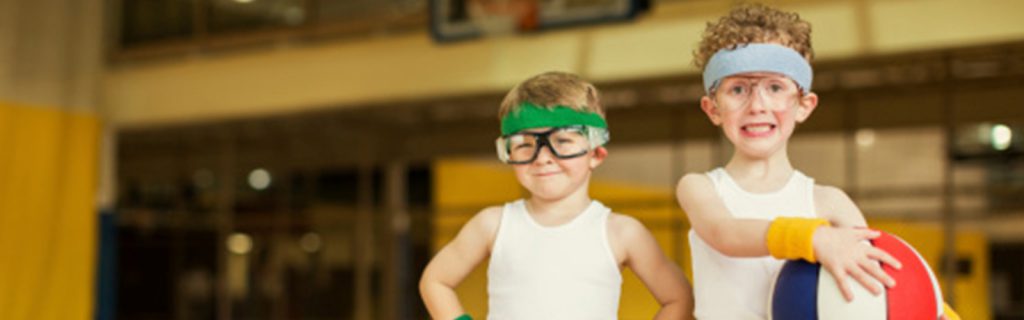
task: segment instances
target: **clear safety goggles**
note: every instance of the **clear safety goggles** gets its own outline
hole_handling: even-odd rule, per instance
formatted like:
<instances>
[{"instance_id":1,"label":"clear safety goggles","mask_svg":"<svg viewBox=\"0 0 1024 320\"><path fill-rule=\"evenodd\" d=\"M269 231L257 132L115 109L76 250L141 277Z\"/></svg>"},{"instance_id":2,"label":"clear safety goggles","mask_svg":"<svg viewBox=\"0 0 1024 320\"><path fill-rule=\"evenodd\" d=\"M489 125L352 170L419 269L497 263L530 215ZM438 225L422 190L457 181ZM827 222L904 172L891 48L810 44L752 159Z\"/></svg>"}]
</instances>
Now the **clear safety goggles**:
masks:
<instances>
[{"instance_id":1,"label":"clear safety goggles","mask_svg":"<svg viewBox=\"0 0 1024 320\"><path fill-rule=\"evenodd\" d=\"M558 127L542 132L533 132L523 131L510 135L499 137L496 142L498 156L501 161L508 164L528 164L533 162L539 154L542 148L547 147L553 156L560 159L568 159L578 157L586 154L590 151L607 143L609 139L608 130L589 126L575 125L571 126Z\"/></svg>"},{"instance_id":2,"label":"clear safety goggles","mask_svg":"<svg viewBox=\"0 0 1024 320\"><path fill-rule=\"evenodd\" d=\"M749 106L757 96L762 107L771 111L780 111L795 105L802 92L800 87L792 80L783 76L753 77L745 77L739 76L724 78L713 90L713 95L715 99L716 105L729 111L737 111Z\"/></svg>"}]
</instances>

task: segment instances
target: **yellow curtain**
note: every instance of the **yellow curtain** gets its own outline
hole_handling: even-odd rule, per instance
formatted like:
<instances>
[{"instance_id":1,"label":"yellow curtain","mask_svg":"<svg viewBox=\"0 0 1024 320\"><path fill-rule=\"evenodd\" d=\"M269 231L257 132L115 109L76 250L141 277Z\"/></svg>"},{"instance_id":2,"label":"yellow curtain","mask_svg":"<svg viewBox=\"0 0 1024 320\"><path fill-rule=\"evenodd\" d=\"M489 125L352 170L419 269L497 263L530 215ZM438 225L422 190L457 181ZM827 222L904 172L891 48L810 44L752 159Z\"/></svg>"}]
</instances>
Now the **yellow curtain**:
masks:
<instances>
[{"instance_id":1,"label":"yellow curtain","mask_svg":"<svg viewBox=\"0 0 1024 320\"><path fill-rule=\"evenodd\" d=\"M98 176L98 150L100 123L95 117L70 113L51 108L17 105L0 102L0 319L86 319L93 318L95 265L97 247L95 196Z\"/></svg>"}]
</instances>

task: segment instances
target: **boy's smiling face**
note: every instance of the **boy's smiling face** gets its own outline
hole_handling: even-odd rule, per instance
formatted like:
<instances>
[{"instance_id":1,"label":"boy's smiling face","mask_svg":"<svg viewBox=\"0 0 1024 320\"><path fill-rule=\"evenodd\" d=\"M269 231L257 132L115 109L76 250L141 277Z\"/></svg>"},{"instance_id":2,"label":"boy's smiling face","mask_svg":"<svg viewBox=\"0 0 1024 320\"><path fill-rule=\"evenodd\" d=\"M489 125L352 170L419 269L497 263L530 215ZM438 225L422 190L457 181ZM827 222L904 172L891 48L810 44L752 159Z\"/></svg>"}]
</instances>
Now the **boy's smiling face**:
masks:
<instances>
[{"instance_id":1,"label":"boy's smiling face","mask_svg":"<svg viewBox=\"0 0 1024 320\"><path fill-rule=\"evenodd\" d=\"M794 131L796 124L805 121L817 105L817 96L813 93L801 94L800 88L790 79L779 74L766 72L750 72L724 78L711 95L702 97L700 105L714 125L722 127L723 132L736 148L736 152L753 158L766 158L785 148L787 141Z\"/></svg>"},{"instance_id":2,"label":"boy's smiling face","mask_svg":"<svg viewBox=\"0 0 1024 320\"><path fill-rule=\"evenodd\" d=\"M544 200L555 200L564 198L581 191L585 191L592 170L601 164L607 155L607 150L603 147L598 147L582 156L566 159L560 159L554 156L547 147L540 149L534 161L530 163L513 165L514 171L518 180L522 186L529 190L532 196ZM551 128L536 128L524 131L528 132L544 132Z\"/></svg>"}]
</instances>

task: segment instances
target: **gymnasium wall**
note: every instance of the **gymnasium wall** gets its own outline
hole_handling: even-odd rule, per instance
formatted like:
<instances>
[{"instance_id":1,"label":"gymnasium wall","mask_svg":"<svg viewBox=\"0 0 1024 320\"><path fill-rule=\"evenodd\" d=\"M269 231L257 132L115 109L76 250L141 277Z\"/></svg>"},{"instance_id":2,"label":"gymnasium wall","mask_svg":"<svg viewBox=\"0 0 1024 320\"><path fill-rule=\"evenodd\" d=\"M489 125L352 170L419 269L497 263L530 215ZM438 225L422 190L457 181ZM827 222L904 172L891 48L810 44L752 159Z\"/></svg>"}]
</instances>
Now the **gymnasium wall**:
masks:
<instances>
[{"instance_id":1,"label":"gymnasium wall","mask_svg":"<svg viewBox=\"0 0 1024 320\"><path fill-rule=\"evenodd\" d=\"M653 12L634 23L575 29L519 37L487 39L440 45L432 42L426 31L377 38L308 44L276 44L228 52L199 53L173 58L117 64L105 70L102 88L103 114L118 125L138 125L284 113L321 108L341 108L371 103L386 103L505 90L526 77L547 70L573 71L599 83L696 72L690 65L691 55L705 24L726 12L734 1L659 1ZM819 62L856 57L1024 40L1024 24L1019 22L1019 12L1024 11L1024 2L1009 0L968 1L964 0L843 0L811 1L762 1L795 12L814 24L813 40Z\"/></svg>"}]
</instances>

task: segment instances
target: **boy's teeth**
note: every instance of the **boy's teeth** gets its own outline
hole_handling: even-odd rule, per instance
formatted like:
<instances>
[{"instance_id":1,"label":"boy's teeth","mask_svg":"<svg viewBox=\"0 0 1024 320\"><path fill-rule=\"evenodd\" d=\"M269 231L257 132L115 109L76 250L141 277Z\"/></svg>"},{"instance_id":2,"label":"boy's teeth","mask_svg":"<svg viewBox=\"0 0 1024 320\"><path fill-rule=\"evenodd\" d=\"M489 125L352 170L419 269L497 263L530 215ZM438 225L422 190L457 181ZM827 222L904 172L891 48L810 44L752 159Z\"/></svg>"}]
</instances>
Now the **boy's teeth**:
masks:
<instances>
[{"instance_id":1,"label":"boy's teeth","mask_svg":"<svg viewBox=\"0 0 1024 320\"><path fill-rule=\"evenodd\" d=\"M755 133L761 133L769 131L771 129L771 125L753 125L751 126L747 126L745 127L747 131Z\"/></svg>"}]
</instances>

